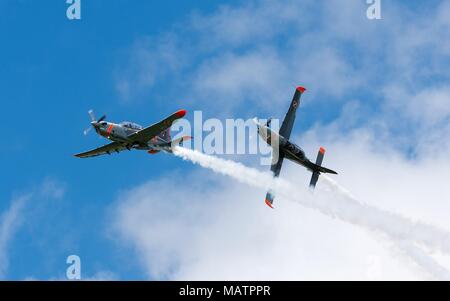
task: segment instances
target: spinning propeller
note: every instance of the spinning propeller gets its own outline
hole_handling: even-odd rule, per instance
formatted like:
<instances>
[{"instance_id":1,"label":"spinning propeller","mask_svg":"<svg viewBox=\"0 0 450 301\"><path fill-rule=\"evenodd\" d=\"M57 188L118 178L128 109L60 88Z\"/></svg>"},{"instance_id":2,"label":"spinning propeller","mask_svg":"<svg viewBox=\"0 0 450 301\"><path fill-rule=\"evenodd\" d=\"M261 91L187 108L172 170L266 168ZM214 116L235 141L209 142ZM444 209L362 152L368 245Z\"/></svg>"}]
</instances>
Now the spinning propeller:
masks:
<instances>
[{"instance_id":1,"label":"spinning propeller","mask_svg":"<svg viewBox=\"0 0 450 301\"><path fill-rule=\"evenodd\" d=\"M83 131L84 135L87 135L93 127L94 128L97 130L99 123L106 119L106 115L103 115L100 119L96 120L93 110L89 110L88 113L91 119L91 127L88 128Z\"/></svg>"}]
</instances>

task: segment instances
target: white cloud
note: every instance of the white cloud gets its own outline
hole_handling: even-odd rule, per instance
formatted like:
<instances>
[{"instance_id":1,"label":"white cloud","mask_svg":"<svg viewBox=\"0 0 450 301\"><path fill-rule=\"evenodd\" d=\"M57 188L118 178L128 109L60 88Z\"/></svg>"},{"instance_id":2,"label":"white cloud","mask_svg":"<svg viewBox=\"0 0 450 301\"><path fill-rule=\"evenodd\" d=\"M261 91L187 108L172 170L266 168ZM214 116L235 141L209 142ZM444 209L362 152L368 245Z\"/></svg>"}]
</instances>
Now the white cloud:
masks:
<instances>
[{"instance_id":1,"label":"white cloud","mask_svg":"<svg viewBox=\"0 0 450 301\"><path fill-rule=\"evenodd\" d=\"M188 26L200 36L199 47L208 50L220 48L228 48L240 47L244 45L252 45L266 42L281 34L285 34L289 29L305 24L306 21L302 18L300 13L311 7L311 1L303 1L301 7L297 1L259 1L255 2L250 1L240 6L221 5L213 14L207 15L196 13L191 16Z\"/></svg>"},{"instance_id":2,"label":"white cloud","mask_svg":"<svg viewBox=\"0 0 450 301\"><path fill-rule=\"evenodd\" d=\"M29 192L18 197L13 198L10 203L10 207L0 216L0 278L4 278L6 275L10 264L9 261L10 244L13 239L15 234L19 231L21 226L31 219L25 217L30 208L30 201L41 198L50 199L60 199L64 196L66 184L54 178L47 177L34 189Z\"/></svg>"},{"instance_id":3,"label":"white cloud","mask_svg":"<svg viewBox=\"0 0 450 301\"><path fill-rule=\"evenodd\" d=\"M195 16L186 24L189 34L196 37L187 49L186 61L189 68L176 71L187 79L183 83L190 98L212 110L244 104L254 111L254 103L274 112L283 112L294 86L302 82L309 88L310 102L325 96L323 103L341 101L343 109L340 116L328 125L318 124L296 139L310 155L316 153L320 143L327 147L326 165L341 172L337 179L359 198L372 205L396 212L450 229L447 213L450 212L449 195L450 161L447 155L450 149L449 48L448 44L450 5L444 1L436 7L427 7L428 14L423 15L406 5L395 3L383 7L383 21L367 21L364 2L333 1L322 4L305 3L308 9L299 10L297 19L290 12L284 19L277 2L266 1L242 7L225 7L208 16ZM115 226L122 239L134 247L150 278L189 279L340 279L367 279L375 267L381 279L422 279L419 267L398 260L398 254L386 241L381 243L364 231L277 198L275 211L267 210L262 201L265 192L248 188L226 179L209 180L210 174L199 172L145 183L121 195L117 201ZM281 177L299 185L307 185L310 174L294 164L286 164ZM431 254L449 268L449 259L441 254ZM373 257L379 259L380 267L373 266ZM288 8L295 12L295 2L289 2ZM409 147L415 156L407 155ZM176 42L183 44L179 35ZM280 22L286 26L277 27Z\"/></svg>"},{"instance_id":4,"label":"white cloud","mask_svg":"<svg viewBox=\"0 0 450 301\"><path fill-rule=\"evenodd\" d=\"M273 81L278 82L285 80L286 67L281 59L274 52L269 49L261 49L263 50L250 52L252 53L238 55L231 53L225 53L219 57L215 57L211 60L204 61L198 69L193 81L193 91L194 95L202 95L202 99L213 99L216 106L222 111L228 107L232 107L239 104L234 100L258 99L257 107L262 107L270 105L273 99L277 99L279 91L274 90Z\"/></svg>"},{"instance_id":5,"label":"white cloud","mask_svg":"<svg viewBox=\"0 0 450 301\"><path fill-rule=\"evenodd\" d=\"M119 279L118 275L116 273L106 270L102 271L99 271L94 274L94 275L86 277L82 276L82 280L85 281L118 281Z\"/></svg>"},{"instance_id":6,"label":"white cloud","mask_svg":"<svg viewBox=\"0 0 450 301\"><path fill-rule=\"evenodd\" d=\"M9 208L9 209L2 214L0 218L0 278L4 277L9 265L8 254L8 245L10 241L14 235L17 231L22 222L22 214L25 204L30 197L26 195L13 199Z\"/></svg>"},{"instance_id":7,"label":"white cloud","mask_svg":"<svg viewBox=\"0 0 450 301\"><path fill-rule=\"evenodd\" d=\"M192 104L210 104L213 99L215 106L210 106L211 110L223 111L223 105L230 107L251 103L263 108L270 104L278 104L290 96L285 92L288 87L293 88L299 84L306 84L325 94L340 97L349 87L354 87L361 83L353 67L319 35L306 33L305 29L312 26L316 11L322 7L307 2L286 1L282 3L275 1L263 1L247 4L242 7L222 6L216 13L209 15L195 14L185 22L177 25L174 29L155 38L143 37L134 44L129 52L130 58L126 66L118 66L116 85L120 94L129 101L141 97L142 91L150 92L157 83L171 81L170 89L182 90L185 98L191 100Z\"/></svg>"},{"instance_id":8,"label":"white cloud","mask_svg":"<svg viewBox=\"0 0 450 301\"><path fill-rule=\"evenodd\" d=\"M382 279L429 279L414 261L407 261L395 247L384 241L379 241L367 232L291 203L281 197L276 198L276 211L268 210L262 201L265 192L248 188L228 179L221 178L213 180L208 179L216 175L202 173L168 177L164 180L149 182L121 195L116 208L116 229L126 243L134 246L150 278L219 280L244 279L258 279L262 280L285 279L309 280L314 279L373 279L373 269L378 270L378 277ZM443 196L450 195L447 183L450 161L443 157L434 160L410 161L388 145L380 144L369 134L360 133L344 136L331 127L317 129L304 136L302 144L310 155L315 153L319 140L327 146L328 152L324 165L337 169L340 173L337 179L368 204L450 229L447 216L450 206ZM307 185L310 174L297 165L287 163L281 176L292 183ZM449 257L438 258L443 265L450 266ZM380 266L372 266L374 257ZM428 260L419 253L417 257ZM339 202L330 198L330 202Z\"/></svg>"},{"instance_id":9,"label":"white cloud","mask_svg":"<svg viewBox=\"0 0 450 301\"><path fill-rule=\"evenodd\" d=\"M136 41L130 50L130 54L125 67L118 68L115 75L116 85L116 89L125 103L129 103L131 98L137 95L140 97L144 94L148 93L158 81L164 80L168 74L172 74L179 71L183 67L184 55L180 50L177 37L169 33L156 38L144 37Z\"/></svg>"},{"instance_id":10,"label":"white cloud","mask_svg":"<svg viewBox=\"0 0 450 301\"><path fill-rule=\"evenodd\" d=\"M42 196L47 197L54 199L60 199L64 197L66 190L66 184L62 182L57 179L50 177L46 177L41 184L41 187L40 192Z\"/></svg>"},{"instance_id":11,"label":"white cloud","mask_svg":"<svg viewBox=\"0 0 450 301\"><path fill-rule=\"evenodd\" d=\"M305 83L319 91L339 98L350 88L370 87L374 84L414 84L414 80L429 76L449 76L449 72L439 64L444 60L448 65L447 48L449 6L443 1L440 5L428 7L428 15L422 15L408 6L400 3L392 3L383 7L383 21L371 21L366 18L367 5L363 2L335 0L326 2L308 1L260 1L238 6L223 6L211 14L197 14L155 38L142 37L131 49L129 63L120 77L119 86L127 87L128 92L151 88L160 80L167 81L166 74L170 72L173 84L185 87L183 91L194 99L197 104L211 102L210 95L204 96L204 90L197 88L204 86L217 89L216 97L220 98L230 80L239 83L231 87L232 97L225 93L227 103L258 102L261 96L244 94L252 85L259 88L263 77L264 91L273 91L265 97L270 98L279 91L300 83ZM372 92L377 93L378 86L374 86ZM283 101L278 99L270 99L275 103Z\"/></svg>"}]
</instances>

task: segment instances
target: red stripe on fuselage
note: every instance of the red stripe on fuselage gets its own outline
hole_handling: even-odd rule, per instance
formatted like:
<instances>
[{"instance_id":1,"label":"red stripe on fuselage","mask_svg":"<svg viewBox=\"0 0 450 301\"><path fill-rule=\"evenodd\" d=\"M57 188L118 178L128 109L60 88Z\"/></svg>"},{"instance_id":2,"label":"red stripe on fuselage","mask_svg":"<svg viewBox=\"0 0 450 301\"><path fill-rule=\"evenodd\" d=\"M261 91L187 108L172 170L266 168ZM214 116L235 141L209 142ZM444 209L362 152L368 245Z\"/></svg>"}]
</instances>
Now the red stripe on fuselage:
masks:
<instances>
[{"instance_id":1,"label":"red stripe on fuselage","mask_svg":"<svg viewBox=\"0 0 450 301\"><path fill-rule=\"evenodd\" d=\"M108 138L110 135L111 131L112 131L114 126L111 124L108 128L106 132Z\"/></svg>"}]
</instances>

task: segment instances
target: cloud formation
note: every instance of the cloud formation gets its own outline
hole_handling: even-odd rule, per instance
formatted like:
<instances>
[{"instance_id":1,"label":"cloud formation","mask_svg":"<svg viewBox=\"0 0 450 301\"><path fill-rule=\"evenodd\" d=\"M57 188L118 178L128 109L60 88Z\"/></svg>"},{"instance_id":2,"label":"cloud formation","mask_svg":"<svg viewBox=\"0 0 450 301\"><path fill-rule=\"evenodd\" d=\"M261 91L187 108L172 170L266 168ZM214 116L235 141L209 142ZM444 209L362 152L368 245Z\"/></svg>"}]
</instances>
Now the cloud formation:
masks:
<instances>
[{"instance_id":1,"label":"cloud formation","mask_svg":"<svg viewBox=\"0 0 450 301\"><path fill-rule=\"evenodd\" d=\"M9 265L8 254L8 244L15 234L20 226L22 221L22 214L25 204L30 197L31 196L25 195L12 200L9 208L1 215L0 220L0 278L4 277Z\"/></svg>"},{"instance_id":2,"label":"cloud formation","mask_svg":"<svg viewBox=\"0 0 450 301\"><path fill-rule=\"evenodd\" d=\"M30 202L42 199L61 199L65 193L65 184L55 178L47 177L36 187L28 192L13 198L10 202L9 208L0 215L0 278L4 278L7 274L9 263L9 258L8 253L10 249L10 245L22 225L29 222L32 218L30 216L26 217L32 207Z\"/></svg>"},{"instance_id":3,"label":"cloud formation","mask_svg":"<svg viewBox=\"0 0 450 301\"><path fill-rule=\"evenodd\" d=\"M216 106L208 106L208 110L231 113L237 108L247 111L250 107L258 111L283 113L277 107L290 97L292 87L302 84L309 88L311 95L310 102L321 102L333 107L334 103L348 102L352 97L364 95L364 99L356 99L362 104L377 108L392 108L393 98L381 93L392 86L414 94L433 85L433 80L445 85L450 77L448 69L443 66L450 66L448 45L445 41L450 40L447 20L450 16L449 5L442 1L435 5L427 5L427 15L415 10L413 6L400 2L392 3L383 9L383 20L377 21L368 20L365 13L368 6L363 2L335 0L326 2L308 1L259 1L236 6L225 5L210 15L193 14L190 18L174 25L173 29L156 37L142 37L131 47L128 64L119 66L118 87L127 87L129 101L141 99L143 91L151 94L153 89L169 81L168 87L162 86L176 96L174 100L180 101L179 91L183 91L183 101L189 100L193 106L202 107L213 99ZM401 113L402 109L398 107L395 112ZM383 118L383 114L371 117Z\"/></svg>"},{"instance_id":4,"label":"cloud formation","mask_svg":"<svg viewBox=\"0 0 450 301\"><path fill-rule=\"evenodd\" d=\"M174 48L183 50L174 73L174 78L183 78L182 87L194 105L227 114L284 114L293 87L302 82L309 88L300 110L318 117L315 107L334 110L337 117L326 123L317 121L308 131L292 138L313 155L321 144L327 147L326 165L339 171L339 182L350 189L355 196L371 205L450 229L448 218L450 189L447 183L450 176L450 161L447 155L450 148L450 84L449 35L450 5L443 0L426 6L427 14L406 3L397 2L384 6L382 21L370 21L365 18L365 2L333 0L319 3L315 1L255 2L240 6L225 6L210 15L194 15L185 22L182 33L170 35ZM262 202L265 192L201 171L181 175L169 174L163 179L142 184L120 195L115 205L115 229L125 243L133 246L151 279L265 279L305 279L423 279L421 264L435 267L433 277L444 276L439 267L450 267L449 257L432 250L417 250L415 245L403 245L401 250L382 239L375 239L365 231L287 202L282 196L276 199L276 211L267 210ZM300 167L287 163L281 175L290 182L306 185L311 175ZM156 78L148 85L139 86L141 90L151 90L161 79L159 73L150 71ZM151 53L159 48L158 43L147 45L141 49ZM157 52L147 60L159 60L161 52ZM125 77L120 79L128 83L132 92L134 83ZM405 249L414 261L405 260Z\"/></svg>"},{"instance_id":5,"label":"cloud formation","mask_svg":"<svg viewBox=\"0 0 450 301\"><path fill-rule=\"evenodd\" d=\"M288 198L282 195L277 196L276 211L268 210L262 202L265 191L246 188L226 179L206 180L194 174L187 176L174 176L162 181L153 181L132 190L119 197L116 220L116 228L125 240L136 248L151 278L188 279L322 279L371 279L370 266L364 261L374 257L380 259L380 279L422 279L426 277L446 277L445 270L431 257L429 251L422 251L407 243L402 243L400 247L381 240L381 244L367 232L354 229L336 220L324 220L322 216L301 207L296 208L287 201L293 197L306 205L310 196L305 192ZM394 152L387 156L370 148L372 140L348 139L334 143L345 143L345 148L329 142L329 166L338 166L342 172L338 180L345 183L370 205L435 223L450 229L445 213L449 205L433 197L434 186L445 185L449 168L436 169L437 177L426 179L427 162L411 162ZM337 217L354 216L358 212L339 212L340 196L320 195L317 205L326 212L338 212ZM300 167L287 163L282 178L306 187L309 174ZM396 235L395 240L408 239L404 227L393 219L391 224L379 224L380 230L385 228ZM369 223L374 232L378 213L369 211L359 217L361 224ZM320 264L321 260L333 262L339 267L340 273L336 274L333 266L327 267ZM313 257L316 270L303 261ZM302 250L306 253L298 256L290 248ZM251 233L249 237L237 229L245 229ZM334 252L319 252L320 246ZM441 188L439 194L449 195L450 191L445 191ZM208 245L220 244L220 251ZM341 262L343 254L349 256L346 262ZM421 235L419 228L409 230ZM412 257L404 267L405 258ZM286 223L293 225L289 229L285 227ZM208 187L207 191L202 190L203 185ZM330 208L321 206L327 202ZM396 258L403 253L401 261ZM448 264L448 258L444 258L444 263ZM226 267L221 265L222 261L226 262ZM219 261L214 263L211 256ZM425 274L421 266L426 266ZM306 142L309 149L312 143ZM305 229L312 232L304 234ZM386 222L391 219L388 214Z\"/></svg>"}]
</instances>

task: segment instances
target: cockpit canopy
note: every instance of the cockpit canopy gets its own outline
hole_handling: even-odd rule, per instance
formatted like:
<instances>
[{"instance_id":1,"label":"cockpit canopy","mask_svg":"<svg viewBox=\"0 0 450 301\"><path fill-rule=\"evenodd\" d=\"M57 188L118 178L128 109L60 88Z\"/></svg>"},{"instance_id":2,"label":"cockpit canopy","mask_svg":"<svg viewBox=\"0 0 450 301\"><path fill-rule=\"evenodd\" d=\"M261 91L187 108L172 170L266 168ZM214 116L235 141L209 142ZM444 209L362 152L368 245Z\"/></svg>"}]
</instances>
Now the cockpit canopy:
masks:
<instances>
[{"instance_id":1,"label":"cockpit canopy","mask_svg":"<svg viewBox=\"0 0 450 301\"><path fill-rule=\"evenodd\" d=\"M124 121L125 122L120 123L121 126L132 129L137 130L142 130L143 128L142 126L132 122Z\"/></svg>"}]
</instances>

